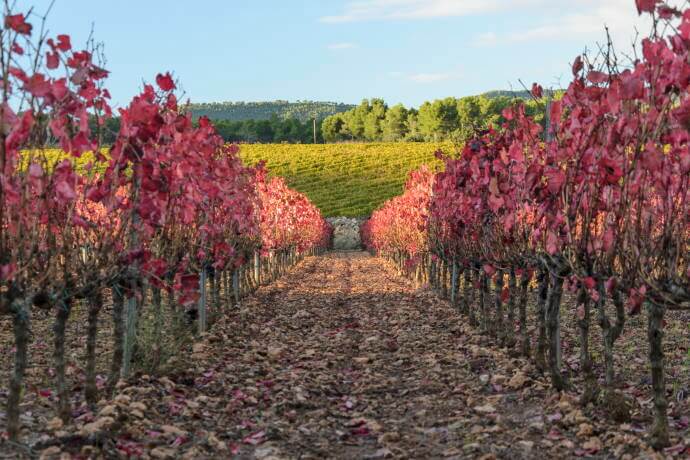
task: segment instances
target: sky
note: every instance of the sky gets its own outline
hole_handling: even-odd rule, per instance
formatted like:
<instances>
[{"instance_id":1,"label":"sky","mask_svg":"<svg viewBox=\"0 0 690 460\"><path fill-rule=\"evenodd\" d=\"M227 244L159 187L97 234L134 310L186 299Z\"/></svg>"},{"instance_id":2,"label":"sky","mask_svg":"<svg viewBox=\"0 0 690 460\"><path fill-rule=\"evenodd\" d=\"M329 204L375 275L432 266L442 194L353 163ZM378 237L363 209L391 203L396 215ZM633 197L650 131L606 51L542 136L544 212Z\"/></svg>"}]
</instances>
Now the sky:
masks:
<instances>
[{"instance_id":1,"label":"sky","mask_svg":"<svg viewBox=\"0 0 690 460\"><path fill-rule=\"evenodd\" d=\"M571 60L585 49L593 49L605 40L604 25L608 26L619 48L629 50L636 28L645 32L649 26L637 16L634 0L197 0L56 0L46 20L49 32L71 34L74 44L84 44L93 27L95 38L104 44L110 78L108 83L115 105L123 105L159 72L171 71L192 102L287 100L315 100L357 103L364 98L380 97L390 104L417 106L426 100L452 96L459 97L499 89L522 89L520 79L528 86L537 81L546 87L565 87L569 81ZM50 0L16 0L16 10L25 11L32 5L37 13L46 12Z\"/></svg>"}]
</instances>

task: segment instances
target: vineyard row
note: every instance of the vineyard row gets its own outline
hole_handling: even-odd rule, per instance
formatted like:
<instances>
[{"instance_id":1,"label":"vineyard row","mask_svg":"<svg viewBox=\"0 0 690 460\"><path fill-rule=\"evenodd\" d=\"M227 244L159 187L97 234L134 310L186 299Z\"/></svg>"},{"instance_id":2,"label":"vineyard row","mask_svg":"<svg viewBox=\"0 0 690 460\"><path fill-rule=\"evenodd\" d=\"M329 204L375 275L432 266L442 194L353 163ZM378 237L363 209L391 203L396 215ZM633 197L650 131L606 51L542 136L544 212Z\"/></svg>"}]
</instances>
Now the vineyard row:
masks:
<instances>
[{"instance_id":1,"label":"vineyard row","mask_svg":"<svg viewBox=\"0 0 690 460\"><path fill-rule=\"evenodd\" d=\"M680 12L657 1L637 1L639 12L654 15L655 25L679 32L666 36L656 30L641 42L642 59L619 71L613 48L605 49L596 61L580 55L573 64L573 79L561 101L550 101L546 133L519 105L504 110L505 125L483 131L468 140L459 158L444 157L445 170L436 174L426 167L410 175L403 195L392 199L373 214L361 231L368 248L395 261L400 270L447 293L454 304L480 329L499 343L533 357L537 367L548 373L553 387L560 391L573 387L563 371L561 333L565 293L573 292L576 327L580 332L580 372L583 376L582 403L595 402L598 392L608 401L620 396L614 387L616 343L630 317L647 308L649 360L655 415L650 441L658 449L669 445L668 397L664 367L664 317L668 310L690 310L690 24L690 11ZM604 387L597 383L590 346L590 324L597 320L603 340ZM536 286L537 324L528 324L527 303L533 286ZM544 102L541 87L535 84L532 91L534 99Z\"/></svg>"}]
</instances>

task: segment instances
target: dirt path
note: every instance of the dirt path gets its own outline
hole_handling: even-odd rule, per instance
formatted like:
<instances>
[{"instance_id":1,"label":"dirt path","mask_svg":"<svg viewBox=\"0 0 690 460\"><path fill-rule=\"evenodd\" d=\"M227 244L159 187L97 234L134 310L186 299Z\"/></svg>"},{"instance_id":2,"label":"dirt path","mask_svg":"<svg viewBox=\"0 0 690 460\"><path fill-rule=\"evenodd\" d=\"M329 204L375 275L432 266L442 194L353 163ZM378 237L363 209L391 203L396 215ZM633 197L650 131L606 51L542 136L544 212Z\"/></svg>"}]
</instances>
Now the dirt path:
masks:
<instances>
[{"instance_id":1,"label":"dirt path","mask_svg":"<svg viewBox=\"0 0 690 460\"><path fill-rule=\"evenodd\" d=\"M55 435L62 437L49 452L68 451L117 457L123 455L185 458L228 458L234 454L240 458L539 458L585 456L622 456L627 449L639 456L639 434L609 430L587 419L571 396L554 394L526 360L508 357L475 333L449 305L428 292L415 290L407 281L397 276L383 261L355 251L307 259L275 284L261 289L220 322L187 356L190 372L159 378L140 377L137 384L122 386L115 400L100 402L98 412L79 421L73 428L56 430L41 447L48 448Z\"/></svg>"}]
</instances>

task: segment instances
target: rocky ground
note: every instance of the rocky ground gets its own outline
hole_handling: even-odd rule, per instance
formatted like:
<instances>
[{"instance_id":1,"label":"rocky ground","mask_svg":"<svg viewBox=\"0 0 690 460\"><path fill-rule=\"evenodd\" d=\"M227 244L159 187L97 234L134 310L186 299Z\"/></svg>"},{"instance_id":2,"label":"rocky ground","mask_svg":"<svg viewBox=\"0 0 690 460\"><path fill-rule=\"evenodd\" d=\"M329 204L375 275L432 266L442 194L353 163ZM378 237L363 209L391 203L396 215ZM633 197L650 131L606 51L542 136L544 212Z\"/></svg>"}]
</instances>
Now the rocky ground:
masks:
<instances>
[{"instance_id":1,"label":"rocky ground","mask_svg":"<svg viewBox=\"0 0 690 460\"><path fill-rule=\"evenodd\" d=\"M643 436L650 412L642 406L628 423L613 423L597 407L579 407L576 393L555 393L527 359L510 356L475 331L444 301L427 291L417 291L381 260L358 252L346 252L306 259L278 282L263 288L221 319L203 339L184 351L186 371L173 371L162 377L139 375L130 382L121 382L114 397L100 402L96 408L82 410L73 424L64 426L39 405L50 407L50 396L31 395L23 408L32 415L28 446L1 445L0 451L9 457L200 458L369 458L659 458L690 455L686 402L678 401L671 407L673 448L658 454L649 449ZM639 392L644 406L649 388ZM636 352L644 359L644 346Z\"/></svg>"}]
</instances>

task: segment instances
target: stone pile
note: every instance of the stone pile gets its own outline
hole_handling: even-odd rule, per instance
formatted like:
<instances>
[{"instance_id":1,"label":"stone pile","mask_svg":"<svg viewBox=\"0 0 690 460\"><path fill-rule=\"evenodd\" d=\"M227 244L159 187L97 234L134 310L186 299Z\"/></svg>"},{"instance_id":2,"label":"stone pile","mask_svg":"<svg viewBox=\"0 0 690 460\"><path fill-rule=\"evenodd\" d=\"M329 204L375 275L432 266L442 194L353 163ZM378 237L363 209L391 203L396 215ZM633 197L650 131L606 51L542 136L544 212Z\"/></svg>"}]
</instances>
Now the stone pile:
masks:
<instances>
[{"instance_id":1,"label":"stone pile","mask_svg":"<svg viewBox=\"0 0 690 460\"><path fill-rule=\"evenodd\" d=\"M334 226L333 241L333 248L337 250L353 250L362 249L360 234L360 226L366 219L362 218L336 217L326 218Z\"/></svg>"}]
</instances>

